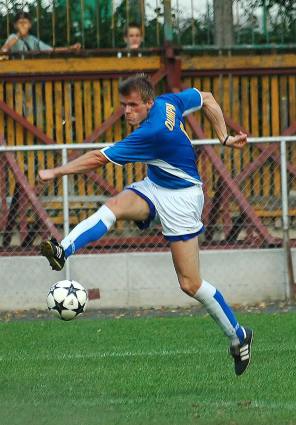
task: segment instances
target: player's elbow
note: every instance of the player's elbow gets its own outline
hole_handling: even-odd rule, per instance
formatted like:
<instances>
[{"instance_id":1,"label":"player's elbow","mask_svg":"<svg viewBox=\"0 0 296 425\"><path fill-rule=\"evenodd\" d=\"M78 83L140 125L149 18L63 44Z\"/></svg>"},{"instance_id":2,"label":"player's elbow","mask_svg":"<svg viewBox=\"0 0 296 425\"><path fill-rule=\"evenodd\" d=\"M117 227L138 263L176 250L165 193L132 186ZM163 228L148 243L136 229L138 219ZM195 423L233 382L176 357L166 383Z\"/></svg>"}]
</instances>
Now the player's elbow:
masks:
<instances>
[{"instance_id":1,"label":"player's elbow","mask_svg":"<svg viewBox=\"0 0 296 425\"><path fill-rule=\"evenodd\" d=\"M90 161L92 165L94 168L105 165L108 161L108 159L102 154L100 150L94 150L90 152L89 153L90 157Z\"/></svg>"}]
</instances>

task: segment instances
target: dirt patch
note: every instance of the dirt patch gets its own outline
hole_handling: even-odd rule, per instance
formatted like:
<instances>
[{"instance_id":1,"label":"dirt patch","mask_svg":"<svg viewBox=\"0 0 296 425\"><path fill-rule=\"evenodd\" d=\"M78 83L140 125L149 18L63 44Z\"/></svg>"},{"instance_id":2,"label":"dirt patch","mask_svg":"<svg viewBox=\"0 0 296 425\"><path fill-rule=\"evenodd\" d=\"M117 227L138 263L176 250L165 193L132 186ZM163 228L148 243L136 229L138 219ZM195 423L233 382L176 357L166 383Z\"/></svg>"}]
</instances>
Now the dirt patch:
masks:
<instances>
[{"instance_id":1,"label":"dirt patch","mask_svg":"<svg viewBox=\"0 0 296 425\"><path fill-rule=\"evenodd\" d=\"M149 317L163 317L184 316L203 315L207 314L204 308L198 305L190 308L161 308L139 309L134 308L124 309L101 309L97 310L89 309L81 316L81 319L87 319L91 318L98 319L117 319L126 318ZM248 306L234 305L233 307L235 311L245 313L252 313L257 314L262 312L271 313L283 313L291 311L296 311L296 302L289 303L283 302L276 302L272 303L262 303L255 305ZM6 322L22 320L56 320L47 310L33 310L4 311L0 313L0 322Z\"/></svg>"}]
</instances>

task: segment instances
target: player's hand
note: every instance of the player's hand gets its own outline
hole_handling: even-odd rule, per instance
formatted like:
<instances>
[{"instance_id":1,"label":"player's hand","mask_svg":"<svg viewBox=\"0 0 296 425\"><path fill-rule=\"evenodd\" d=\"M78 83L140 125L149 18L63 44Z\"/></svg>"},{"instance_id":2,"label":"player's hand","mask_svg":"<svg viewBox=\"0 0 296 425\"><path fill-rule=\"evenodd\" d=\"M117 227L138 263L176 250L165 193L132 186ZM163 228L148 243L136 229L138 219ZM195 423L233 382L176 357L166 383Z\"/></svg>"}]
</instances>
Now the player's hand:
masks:
<instances>
[{"instance_id":1,"label":"player's hand","mask_svg":"<svg viewBox=\"0 0 296 425\"><path fill-rule=\"evenodd\" d=\"M229 137L226 142L226 144L225 146L233 147L234 148L241 149L246 145L247 141L247 134L246 134L241 131L240 131L238 135L234 136L229 136Z\"/></svg>"},{"instance_id":2,"label":"player's hand","mask_svg":"<svg viewBox=\"0 0 296 425\"><path fill-rule=\"evenodd\" d=\"M54 169L47 169L43 170L40 170L38 174L41 181L44 182L50 181L54 179L56 177L55 174Z\"/></svg>"},{"instance_id":3,"label":"player's hand","mask_svg":"<svg viewBox=\"0 0 296 425\"><path fill-rule=\"evenodd\" d=\"M81 48L81 43L77 42L79 43L76 43L70 46L70 49L73 50L80 50Z\"/></svg>"}]
</instances>

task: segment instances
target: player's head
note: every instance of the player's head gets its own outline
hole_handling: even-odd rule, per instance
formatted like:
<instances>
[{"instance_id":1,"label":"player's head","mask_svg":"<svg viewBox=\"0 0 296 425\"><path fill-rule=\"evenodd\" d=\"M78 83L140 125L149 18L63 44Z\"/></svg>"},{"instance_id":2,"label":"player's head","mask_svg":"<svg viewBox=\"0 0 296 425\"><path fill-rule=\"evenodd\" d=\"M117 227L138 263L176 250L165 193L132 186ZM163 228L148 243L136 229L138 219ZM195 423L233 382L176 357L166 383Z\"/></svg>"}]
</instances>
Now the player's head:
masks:
<instances>
[{"instance_id":1,"label":"player's head","mask_svg":"<svg viewBox=\"0 0 296 425\"><path fill-rule=\"evenodd\" d=\"M126 27L124 39L126 44L127 49L139 49L143 39L142 36L141 26L136 23L128 23L130 24Z\"/></svg>"},{"instance_id":2,"label":"player's head","mask_svg":"<svg viewBox=\"0 0 296 425\"><path fill-rule=\"evenodd\" d=\"M142 122L147 116L154 102L154 90L151 82L148 76L144 74L137 74L121 82L119 87L120 99L121 105L124 107L125 117L128 123L134 126Z\"/></svg>"},{"instance_id":3,"label":"player's head","mask_svg":"<svg viewBox=\"0 0 296 425\"><path fill-rule=\"evenodd\" d=\"M16 14L14 21L14 26L17 32L18 32L22 35L21 36L27 36L32 26L32 20L30 15L26 12L20 12Z\"/></svg>"}]
</instances>

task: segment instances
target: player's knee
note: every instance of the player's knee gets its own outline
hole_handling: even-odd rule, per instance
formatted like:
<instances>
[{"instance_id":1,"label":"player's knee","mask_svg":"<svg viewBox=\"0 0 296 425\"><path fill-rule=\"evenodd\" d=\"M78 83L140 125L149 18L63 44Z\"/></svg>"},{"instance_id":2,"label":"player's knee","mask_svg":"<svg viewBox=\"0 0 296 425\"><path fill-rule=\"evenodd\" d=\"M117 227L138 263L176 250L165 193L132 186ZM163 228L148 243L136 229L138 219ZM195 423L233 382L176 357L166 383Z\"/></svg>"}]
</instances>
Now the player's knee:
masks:
<instances>
[{"instance_id":1,"label":"player's knee","mask_svg":"<svg viewBox=\"0 0 296 425\"><path fill-rule=\"evenodd\" d=\"M181 290L190 296L194 296L201 285L201 280L198 278L193 279L189 277L183 276L179 276L179 282Z\"/></svg>"},{"instance_id":2,"label":"player's knee","mask_svg":"<svg viewBox=\"0 0 296 425\"><path fill-rule=\"evenodd\" d=\"M104 204L113 212L117 219L120 219L121 217L122 210L121 208L119 199L116 196L111 198Z\"/></svg>"}]
</instances>

